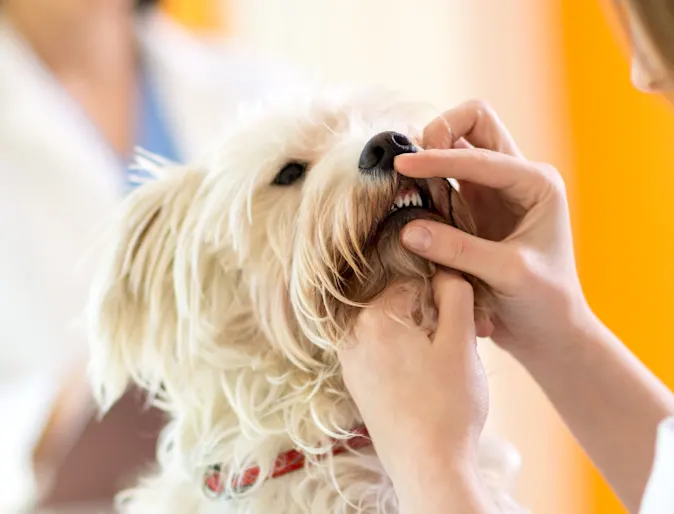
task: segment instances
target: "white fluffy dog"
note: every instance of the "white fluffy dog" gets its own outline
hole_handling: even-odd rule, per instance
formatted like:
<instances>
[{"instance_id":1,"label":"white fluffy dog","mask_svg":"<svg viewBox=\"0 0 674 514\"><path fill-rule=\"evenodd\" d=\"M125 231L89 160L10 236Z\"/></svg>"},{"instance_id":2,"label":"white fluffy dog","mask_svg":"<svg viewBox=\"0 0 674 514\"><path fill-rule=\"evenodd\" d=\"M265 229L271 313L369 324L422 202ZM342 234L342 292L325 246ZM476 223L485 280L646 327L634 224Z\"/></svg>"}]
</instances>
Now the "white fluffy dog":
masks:
<instances>
[{"instance_id":1,"label":"white fluffy dog","mask_svg":"<svg viewBox=\"0 0 674 514\"><path fill-rule=\"evenodd\" d=\"M420 149L419 130L429 119L424 108L379 94L326 95L249 112L224 139L222 146L200 165L154 170L159 177L138 188L125 200L91 304L92 375L98 400L106 410L124 393L131 380L147 390L154 404L166 412L169 420L159 443L157 470L120 495L120 511L137 514L314 513L397 513L397 498L369 442L357 410L342 381L336 349L345 342L358 311L394 280L413 289L418 301L408 318L433 332L436 315L429 288L434 265L405 251L398 243L398 232L411 218L428 217L473 231L471 219L457 192L443 179L413 180L397 175L392 166L395 155ZM513 465L498 445L486 445L481 458L485 479L503 509L514 509L508 494Z\"/></svg>"}]
</instances>

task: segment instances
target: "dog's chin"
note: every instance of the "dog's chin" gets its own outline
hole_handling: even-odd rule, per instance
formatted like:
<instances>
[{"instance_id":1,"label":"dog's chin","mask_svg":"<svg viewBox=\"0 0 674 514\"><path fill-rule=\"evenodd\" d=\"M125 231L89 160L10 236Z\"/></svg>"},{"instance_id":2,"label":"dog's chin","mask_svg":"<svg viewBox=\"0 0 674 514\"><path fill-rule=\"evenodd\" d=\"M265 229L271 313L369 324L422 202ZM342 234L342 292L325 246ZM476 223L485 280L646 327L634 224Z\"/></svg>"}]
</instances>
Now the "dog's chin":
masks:
<instances>
[{"instance_id":1,"label":"dog's chin","mask_svg":"<svg viewBox=\"0 0 674 514\"><path fill-rule=\"evenodd\" d=\"M401 243L400 234L403 228L412 221L421 219L451 224L452 220L451 209L451 188L445 179L415 180L403 178L400 182L398 191L406 190L415 187L423 198L423 206L410 205L392 209L376 226L373 235L364 249L364 255L369 268L365 276L360 278L353 275L347 279L349 300L365 304L373 300L388 284L401 282L427 284L435 272L435 264L407 250ZM391 201L395 204L395 197Z\"/></svg>"},{"instance_id":2,"label":"dog's chin","mask_svg":"<svg viewBox=\"0 0 674 514\"><path fill-rule=\"evenodd\" d=\"M406 249L401 243L400 234L404 227L414 220L427 220L447 224L471 234L475 234L475 227L466 204L446 179L415 180L401 177L392 197L382 198L379 207L386 214L379 218L361 252L367 266L358 272L349 268L340 279L340 287L349 301L338 306L333 317L342 320L342 325L348 330L356 317L353 311L372 302L391 284L402 285L413 300L407 304L410 310L407 314L417 325L431 333L434 329L437 317L437 311L434 304L431 283L437 267L434 263ZM479 297L483 297L481 284L472 277L466 277L480 292Z\"/></svg>"},{"instance_id":3,"label":"dog's chin","mask_svg":"<svg viewBox=\"0 0 674 514\"><path fill-rule=\"evenodd\" d=\"M428 220L442 223L449 224L450 220L445 216L437 212L421 207L407 207L389 215L379 224L375 238L376 244L381 244L382 241L386 241L392 238L399 238L401 231L406 225L415 220Z\"/></svg>"},{"instance_id":4,"label":"dog's chin","mask_svg":"<svg viewBox=\"0 0 674 514\"><path fill-rule=\"evenodd\" d=\"M443 179L413 180L406 179L400 183L400 189L414 187L419 193L422 199L423 206L405 206L391 211L379 224L372 245L370 265L374 265L373 258L382 266L387 278L395 280L410 278L424 279L428 278L428 273L434 272L434 268L424 259L410 252L402 246L400 239L400 233L406 225L415 220L426 220L449 224L454 224L451 209L451 201L452 189L448 182Z\"/></svg>"}]
</instances>

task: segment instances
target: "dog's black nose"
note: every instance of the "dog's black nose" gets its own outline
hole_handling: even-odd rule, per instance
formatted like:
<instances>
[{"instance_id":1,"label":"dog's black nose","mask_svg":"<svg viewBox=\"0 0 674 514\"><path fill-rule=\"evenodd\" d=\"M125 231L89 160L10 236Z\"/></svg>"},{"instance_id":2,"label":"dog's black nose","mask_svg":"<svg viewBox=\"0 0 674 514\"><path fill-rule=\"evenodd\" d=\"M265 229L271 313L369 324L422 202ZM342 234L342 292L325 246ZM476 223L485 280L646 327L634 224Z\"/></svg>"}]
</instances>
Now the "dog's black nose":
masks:
<instances>
[{"instance_id":1,"label":"dog's black nose","mask_svg":"<svg viewBox=\"0 0 674 514\"><path fill-rule=\"evenodd\" d=\"M359 168L362 173L369 174L374 174L379 173L388 174L393 172L393 163L396 156L406 153L413 153L418 150L405 135L396 132L388 131L377 134L372 137L367 143L362 151L359 162Z\"/></svg>"}]
</instances>

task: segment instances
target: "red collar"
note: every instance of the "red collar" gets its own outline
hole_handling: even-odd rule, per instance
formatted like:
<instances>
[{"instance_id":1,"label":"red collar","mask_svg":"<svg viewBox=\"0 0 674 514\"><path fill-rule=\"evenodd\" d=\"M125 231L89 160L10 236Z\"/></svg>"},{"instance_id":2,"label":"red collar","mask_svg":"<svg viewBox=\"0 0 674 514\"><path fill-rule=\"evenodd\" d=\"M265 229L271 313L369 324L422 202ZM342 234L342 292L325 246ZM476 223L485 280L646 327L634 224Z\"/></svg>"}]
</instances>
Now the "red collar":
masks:
<instances>
[{"instance_id":1,"label":"red collar","mask_svg":"<svg viewBox=\"0 0 674 514\"><path fill-rule=\"evenodd\" d=\"M273 469L266 479L273 479L285 475L303 468L306 460L304 454L298 450L292 449L279 455L276 460ZM352 430L352 438L345 440L335 440L331 453L334 457L349 450L353 450L368 446L372 444L368 431L363 425ZM208 497L215 498L221 496L226 488L222 479L221 466L215 465L208 469L204 477L204 490ZM240 492L254 485L260 474L260 469L257 465L246 469L238 476L233 478L231 486L236 492Z\"/></svg>"}]
</instances>

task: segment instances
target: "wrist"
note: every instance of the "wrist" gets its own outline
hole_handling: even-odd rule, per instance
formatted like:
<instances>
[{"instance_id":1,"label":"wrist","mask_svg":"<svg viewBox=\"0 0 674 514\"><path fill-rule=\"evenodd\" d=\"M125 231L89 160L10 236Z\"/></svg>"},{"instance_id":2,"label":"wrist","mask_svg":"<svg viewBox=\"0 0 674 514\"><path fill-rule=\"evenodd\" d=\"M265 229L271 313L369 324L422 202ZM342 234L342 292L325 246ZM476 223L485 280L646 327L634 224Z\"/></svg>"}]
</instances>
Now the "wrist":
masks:
<instances>
[{"instance_id":1,"label":"wrist","mask_svg":"<svg viewBox=\"0 0 674 514\"><path fill-rule=\"evenodd\" d=\"M444 514L448 512L460 512L466 514L494 514L496 510L492 499L477 470L444 470L443 474L439 475L436 479L426 484L425 490L406 491L401 494L402 489L396 488L399 499L399 514L416 514L422 512L426 514Z\"/></svg>"},{"instance_id":2,"label":"wrist","mask_svg":"<svg viewBox=\"0 0 674 514\"><path fill-rule=\"evenodd\" d=\"M560 323L555 324L555 328L546 334L534 340L512 346L509 351L524 367L530 371L532 366L539 367L549 365L557 365L566 360L577 361L579 351L584 351L595 342L599 334L605 330L603 323L595 314L584 299L570 304L562 318Z\"/></svg>"},{"instance_id":3,"label":"wrist","mask_svg":"<svg viewBox=\"0 0 674 514\"><path fill-rule=\"evenodd\" d=\"M406 514L422 512L430 514L454 511L470 514L483 514L493 512L493 503L488 490L482 480L476 458L466 455L444 452L436 451L426 457L421 456L408 465L404 473L398 473L396 477L391 477L399 502L399 513Z\"/></svg>"}]
</instances>

